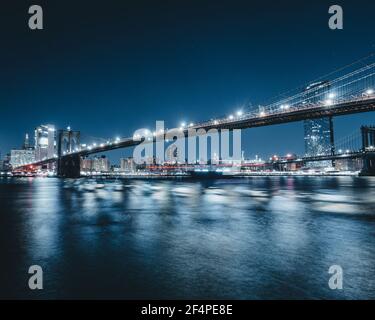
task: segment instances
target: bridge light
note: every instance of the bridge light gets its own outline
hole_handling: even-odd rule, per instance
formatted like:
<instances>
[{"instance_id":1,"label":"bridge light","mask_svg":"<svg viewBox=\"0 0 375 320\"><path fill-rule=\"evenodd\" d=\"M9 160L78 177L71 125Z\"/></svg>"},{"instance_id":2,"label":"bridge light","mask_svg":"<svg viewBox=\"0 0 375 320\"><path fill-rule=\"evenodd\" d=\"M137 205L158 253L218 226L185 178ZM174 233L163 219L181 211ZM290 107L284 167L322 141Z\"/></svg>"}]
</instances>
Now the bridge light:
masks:
<instances>
[{"instance_id":1,"label":"bridge light","mask_svg":"<svg viewBox=\"0 0 375 320\"><path fill-rule=\"evenodd\" d=\"M228 119L231 120L233 120L234 116L233 118L233 115L229 115Z\"/></svg>"},{"instance_id":2,"label":"bridge light","mask_svg":"<svg viewBox=\"0 0 375 320\"><path fill-rule=\"evenodd\" d=\"M325 100L324 104L327 106L329 106L333 104L333 101L330 99L326 99L328 100Z\"/></svg>"},{"instance_id":3,"label":"bridge light","mask_svg":"<svg viewBox=\"0 0 375 320\"><path fill-rule=\"evenodd\" d=\"M153 136L155 137L156 136L156 132L153 132Z\"/></svg>"},{"instance_id":4,"label":"bridge light","mask_svg":"<svg viewBox=\"0 0 375 320\"><path fill-rule=\"evenodd\" d=\"M331 93L328 95L329 99L331 99L335 98L336 94L335 93Z\"/></svg>"},{"instance_id":5,"label":"bridge light","mask_svg":"<svg viewBox=\"0 0 375 320\"><path fill-rule=\"evenodd\" d=\"M374 92L374 90L372 89L368 89L366 92L367 95L372 95Z\"/></svg>"},{"instance_id":6,"label":"bridge light","mask_svg":"<svg viewBox=\"0 0 375 320\"><path fill-rule=\"evenodd\" d=\"M71 127L69 125L67 128L68 131L71 131Z\"/></svg>"},{"instance_id":7,"label":"bridge light","mask_svg":"<svg viewBox=\"0 0 375 320\"><path fill-rule=\"evenodd\" d=\"M285 106L284 104L284 109L289 109L290 107L287 103Z\"/></svg>"},{"instance_id":8,"label":"bridge light","mask_svg":"<svg viewBox=\"0 0 375 320\"><path fill-rule=\"evenodd\" d=\"M102 147L103 149L104 145L103 142L101 145L100 143L100 147Z\"/></svg>"},{"instance_id":9,"label":"bridge light","mask_svg":"<svg viewBox=\"0 0 375 320\"><path fill-rule=\"evenodd\" d=\"M342 149L339 149L338 152L341 153L342 153Z\"/></svg>"},{"instance_id":10,"label":"bridge light","mask_svg":"<svg viewBox=\"0 0 375 320\"><path fill-rule=\"evenodd\" d=\"M93 143L93 146L96 147L98 145L95 143Z\"/></svg>"},{"instance_id":11,"label":"bridge light","mask_svg":"<svg viewBox=\"0 0 375 320\"><path fill-rule=\"evenodd\" d=\"M265 112L263 111L261 112L260 113L261 118L262 117L265 116Z\"/></svg>"},{"instance_id":12,"label":"bridge light","mask_svg":"<svg viewBox=\"0 0 375 320\"><path fill-rule=\"evenodd\" d=\"M190 123L189 126L189 127L193 127L194 125L194 123Z\"/></svg>"},{"instance_id":13,"label":"bridge light","mask_svg":"<svg viewBox=\"0 0 375 320\"><path fill-rule=\"evenodd\" d=\"M350 151L351 150L346 150L346 153L349 153Z\"/></svg>"},{"instance_id":14,"label":"bridge light","mask_svg":"<svg viewBox=\"0 0 375 320\"><path fill-rule=\"evenodd\" d=\"M214 125L217 125L218 123L218 121L216 119L214 122Z\"/></svg>"},{"instance_id":15,"label":"bridge light","mask_svg":"<svg viewBox=\"0 0 375 320\"><path fill-rule=\"evenodd\" d=\"M239 116L239 117L243 115L243 111L242 110L238 110L240 111L237 111L237 116Z\"/></svg>"}]
</instances>

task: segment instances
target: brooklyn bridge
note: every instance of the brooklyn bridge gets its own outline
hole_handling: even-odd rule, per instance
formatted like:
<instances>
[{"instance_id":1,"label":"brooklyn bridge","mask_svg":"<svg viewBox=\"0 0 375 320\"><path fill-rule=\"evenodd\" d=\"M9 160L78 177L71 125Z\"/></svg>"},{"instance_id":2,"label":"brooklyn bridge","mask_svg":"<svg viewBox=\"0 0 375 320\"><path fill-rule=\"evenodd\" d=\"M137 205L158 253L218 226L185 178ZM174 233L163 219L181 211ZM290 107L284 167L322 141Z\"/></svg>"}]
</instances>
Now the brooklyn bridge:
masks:
<instances>
[{"instance_id":1,"label":"brooklyn bridge","mask_svg":"<svg viewBox=\"0 0 375 320\"><path fill-rule=\"evenodd\" d=\"M375 70L374 54L368 58L356 62L348 66L309 83L309 85L294 90L288 95L284 95L267 104L238 111L236 113L199 122L181 125L178 129L187 136L189 130L210 129L224 130L245 129L300 121L312 119L329 118L331 149L329 153L282 161L300 161L304 162L356 158L362 158L364 164L362 174L367 175L375 175L375 128L370 125L364 126L358 132L355 143L341 139L341 146L335 141L334 128L334 117L360 113L371 112L375 110ZM165 138L166 130L154 132L146 129L141 137L135 136L111 139L102 139L98 141L84 141L82 132L68 128L57 131L57 153L52 157L45 158L33 163L27 163L13 169L21 170L33 167L37 167L52 163L56 164L58 177L76 178L80 176L80 162L82 158L94 154L124 148L133 147L143 142L155 143L157 139Z\"/></svg>"}]
</instances>

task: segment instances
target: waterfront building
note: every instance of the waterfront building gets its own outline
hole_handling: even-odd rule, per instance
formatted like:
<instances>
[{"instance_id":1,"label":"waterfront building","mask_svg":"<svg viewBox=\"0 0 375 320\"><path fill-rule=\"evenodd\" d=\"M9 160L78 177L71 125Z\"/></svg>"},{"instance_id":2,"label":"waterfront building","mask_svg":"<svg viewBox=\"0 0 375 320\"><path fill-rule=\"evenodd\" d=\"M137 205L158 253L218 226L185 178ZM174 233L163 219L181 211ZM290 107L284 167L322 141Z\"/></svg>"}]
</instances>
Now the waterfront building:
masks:
<instances>
[{"instance_id":1,"label":"waterfront building","mask_svg":"<svg viewBox=\"0 0 375 320\"><path fill-rule=\"evenodd\" d=\"M85 158L87 159L82 159L81 162L81 171L85 172L89 172L93 171L93 159Z\"/></svg>"},{"instance_id":2,"label":"waterfront building","mask_svg":"<svg viewBox=\"0 0 375 320\"><path fill-rule=\"evenodd\" d=\"M26 149L21 150L11 150L10 159L10 164L13 168L35 162L35 153L33 149Z\"/></svg>"},{"instance_id":3,"label":"waterfront building","mask_svg":"<svg viewBox=\"0 0 375 320\"><path fill-rule=\"evenodd\" d=\"M122 158L120 164L121 162L121 171L125 172L129 172L132 173L136 172L136 164L133 157L129 157L127 158Z\"/></svg>"},{"instance_id":4,"label":"waterfront building","mask_svg":"<svg viewBox=\"0 0 375 320\"><path fill-rule=\"evenodd\" d=\"M361 171L363 168L363 159L357 158L359 159L342 159L336 160L336 169L340 171Z\"/></svg>"},{"instance_id":5,"label":"waterfront building","mask_svg":"<svg viewBox=\"0 0 375 320\"><path fill-rule=\"evenodd\" d=\"M109 159L105 156L104 155L100 157L95 157L93 161L93 170L97 172L109 172L110 170L110 163Z\"/></svg>"}]
</instances>

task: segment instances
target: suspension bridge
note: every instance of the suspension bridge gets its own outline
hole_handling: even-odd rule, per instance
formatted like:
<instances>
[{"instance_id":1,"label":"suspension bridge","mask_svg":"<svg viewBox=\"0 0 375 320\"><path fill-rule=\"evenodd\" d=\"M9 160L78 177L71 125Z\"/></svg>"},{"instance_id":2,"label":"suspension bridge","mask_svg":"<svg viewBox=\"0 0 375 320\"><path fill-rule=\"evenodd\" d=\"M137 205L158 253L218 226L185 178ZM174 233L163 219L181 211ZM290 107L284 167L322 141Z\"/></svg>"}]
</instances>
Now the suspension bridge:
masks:
<instances>
[{"instance_id":1,"label":"suspension bridge","mask_svg":"<svg viewBox=\"0 0 375 320\"><path fill-rule=\"evenodd\" d=\"M341 140L334 142L333 118L338 116L375 111L375 53L367 57L330 73L303 86L277 97L267 104L246 110L240 109L235 113L220 117L216 117L205 121L181 125L178 129L186 135L193 130L203 129L207 131L211 129L226 130L243 129L328 117L330 118L331 150L330 154L322 154L311 157L298 159L304 161L314 161L331 160L355 157L360 157L364 159L364 171L371 173L375 171L374 153L375 139L373 127L368 127ZM161 138L166 138L166 130L155 132L144 130L143 134L125 138L107 139L98 139L82 143L81 132L69 130L58 130L57 141L57 154L49 158L42 159L34 163L25 164L15 169L22 169L31 166L41 166L51 163L57 163L58 176L75 178L80 176L80 158L93 154L124 148L133 147L145 141L152 143Z\"/></svg>"}]
</instances>

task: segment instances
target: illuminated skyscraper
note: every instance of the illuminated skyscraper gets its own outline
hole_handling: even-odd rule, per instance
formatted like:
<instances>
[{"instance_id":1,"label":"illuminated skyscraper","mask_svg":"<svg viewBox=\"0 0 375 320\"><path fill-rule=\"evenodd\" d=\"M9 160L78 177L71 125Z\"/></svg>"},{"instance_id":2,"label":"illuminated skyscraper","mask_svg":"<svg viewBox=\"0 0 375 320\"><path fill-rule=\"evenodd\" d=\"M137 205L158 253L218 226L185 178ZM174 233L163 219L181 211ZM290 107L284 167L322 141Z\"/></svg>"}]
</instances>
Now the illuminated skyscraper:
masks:
<instances>
[{"instance_id":1,"label":"illuminated skyscraper","mask_svg":"<svg viewBox=\"0 0 375 320\"><path fill-rule=\"evenodd\" d=\"M330 120L328 117L325 118L304 120L304 125L305 157L311 157L325 155L329 155L332 153L331 140L331 125ZM304 91L304 99L303 103L308 104L318 104L325 100L329 94L330 84L328 81L321 81L309 85ZM331 161L321 161L317 162L313 162L307 163L308 166L313 167L327 167L331 165Z\"/></svg>"},{"instance_id":2,"label":"illuminated skyscraper","mask_svg":"<svg viewBox=\"0 0 375 320\"><path fill-rule=\"evenodd\" d=\"M331 155L330 134L330 125L329 118L320 118L322 119L304 120L304 128L305 150L305 156L310 157L324 155Z\"/></svg>"},{"instance_id":3,"label":"illuminated skyscraper","mask_svg":"<svg viewBox=\"0 0 375 320\"><path fill-rule=\"evenodd\" d=\"M56 154L56 131L54 125L39 125L35 130L35 158L37 162L44 159L53 158Z\"/></svg>"}]
</instances>

